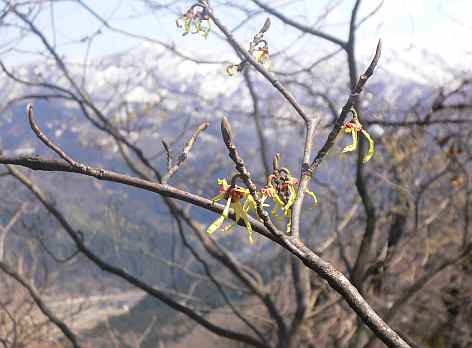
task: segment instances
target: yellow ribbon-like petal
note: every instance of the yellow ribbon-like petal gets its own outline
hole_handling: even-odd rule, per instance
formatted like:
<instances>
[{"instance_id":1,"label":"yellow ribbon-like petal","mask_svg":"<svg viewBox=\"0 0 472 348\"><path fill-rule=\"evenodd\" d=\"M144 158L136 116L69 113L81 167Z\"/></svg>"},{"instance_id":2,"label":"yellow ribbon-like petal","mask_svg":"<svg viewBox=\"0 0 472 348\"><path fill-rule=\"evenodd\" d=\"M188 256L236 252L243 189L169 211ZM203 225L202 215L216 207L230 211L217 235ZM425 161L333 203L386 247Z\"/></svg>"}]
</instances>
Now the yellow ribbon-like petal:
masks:
<instances>
[{"instance_id":1,"label":"yellow ribbon-like petal","mask_svg":"<svg viewBox=\"0 0 472 348\"><path fill-rule=\"evenodd\" d=\"M262 50L256 50L253 54L254 57L257 62L262 65L268 70L270 70L271 66L271 61L268 53L267 52L269 51L264 50L260 49Z\"/></svg>"},{"instance_id":2,"label":"yellow ribbon-like petal","mask_svg":"<svg viewBox=\"0 0 472 348\"><path fill-rule=\"evenodd\" d=\"M211 22L208 20L203 20L200 25L200 31L205 39L207 39L209 32L210 34L211 28ZM203 25L204 22L207 25Z\"/></svg>"},{"instance_id":3,"label":"yellow ribbon-like petal","mask_svg":"<svg viewBox=\"0 0 472 348\"><path fill-rule=\"evenodd\" d=\"M211 225L208 227L206 232L211 235L213 233L218 229L220 228L223 223L225 219L225 217L221 215L217 219L213 221Z\"/></svg>"},{"instance_id":4,"label":"yellow ribbon-like petal","mask_svg":"<svg viewBox=\"0 0 472 348\"><path fill-rule=\"evenodd\" d=\"M274 200L277 206L280 206L278 207L283 208L285 204L282 200L278 194L277 193L274 197Z\"/></svg>"},{"instance_id":5,"label":"yellow ribbon-like petal","mask_svg":"<svg viewBox=\"0 0 472 348\"><path fill-rule=\"evenodd\" d=\"M226 73L230 76L234 76L239 70L239 65L237 64L231 64L233 65L229 65L226 69Z\"/></svg>"},{"instance_id":6,"label":"yellow ribbon-like petal","mask_svg":"<svg viewBox=\"0 0 472 348\"><path fill-rule=\"evenodd\" d=\"M358 136L357 131L351 128L346 128L345 131L351 133L352 139L352 144L345 146L343 150L342 149L342 153L351 152L355 150L357 148L358 144Z\"/></svg>"},{"instance_id":7,"label":"yellow ribbon-like petal","mask_svg":"<svg viewBox=\"0 0 472 348\"><path fill-rule=\"evenodd\" d=\"M363 129L362 128L362 133L367 139L369 143L369 148L367 153L363 158L362 162L365 163L369 161L373 155L375 150L375 144L368 132Z\"/></svg>"},{"instance_id":8,"label":"yellow ribbon-like petal","mask_svg":"<svg viewBox=\"0 0 472 348\"><path fill-rule=\"evenodd\" d=\"M190 18L185 17L184 20L184 31L183 36L184 36L190 33L191 31L191 22L192 22Z\"/></svg>"},{"instance_id":9,"label":"yellow ribbon-like petal","mask_svg":"<svg viewBox=\"0 0 472 348\"><path fill-rule=\"evenodd\" d=\"M225 193L221 193L217 195L212 198L211 200L215 202L219 201L223 199L224 199Z\"/></svg>"},{"instance_id":10,"label":"yellow ribbon-like petal","mask_svg":"<svg viewBox=\"0 0 472 348\"><path fill-rule=\"evenodd\" d=\"M228 218L229 212L230 206L231 208L232 199L230 196L229 199L228 199L222 214L223 217Z\"/></svg>"},{"instance_id":11,"label":"yellow ribbon-like petal","mask_svg":"<svg viewBox=\"0 0 472 348\"><path fill-rule=\"evenodd\" d=\"M293 185L288 185L289 193L289 198L286 205L284 207L284 213L287 217L290 213L290 211L291 207L295 201L296 197L296 191Z\"/></svg>"},{"instance_id":12,"label":"yellow ribbon-like petal","mask_svg":"<svg viewBox=\"0 0 472 348\"><path fill-rule=\"evenodd\" d=\"M244 221L246 228L248 232L249 241L252 245L254 243L253 234L253 232L251 224L250 224L248 215L246 213L242 215L242 217Z\"/></svg>"},{"instance_id":13,"label":"yellow ribbon-like petal","mask_svg":"<svg viewBox=\"0 0 472 348\"><path fill-rule=\"evenodd\" d=\"M222 186L226 189L229 186L226 179L217 179L217 184L220 185L224 185Z\"/></svg>"},{"instance_id":14,"label":"yellow ribbon-like petal","mask_svg":"<svg viewBox=\"0 0 472 348\"><path fill-rule=\"evenodd\" d=\"M201 22L199 18L197 18L193 20L192 23L194 27L194 31L193 29L192 34L196 34L200 32L201 28Z\"/></svg>"},{"instance_id":15,"label":"yellow ribbon-like petal","mask_svg":"<svg viewBox=\"0 0 472 348\"><path fill-rule=\"evenodd\" d=\"M272 215L276 217L277 219L281 220L283 219L277 212L279 208L284 214L284 210L285 204L282 200L278 194L276 194L273 198L275 203L275 207L272 210Z\"/></svg>"},{"instance_id":16,"label":"yellow ribbon-like petal","mask_svg":"<svg viewBox=\"0 0 472 348\"><path fill-rule=\"evenodd\" d=\"M306 191L305 189L305 193L306 193L312 197L314 202L312 206L313 207L315 207L318 203L318 199L315 193L307 189Z\"/></svg>"},{"instance_id":17,"label":"yellow ribbon-like petal","mask_svg":"<svg viewBox=\"0 0 472 348\"><path fill-rule=\"evenodd\" d=\"M253 232L251 224L250 224L247 212L251 209L257 211L257 205L253 197L249 196L246 201L245 205L247 205L247 207L243 210L247 213L242 217L247 219L243 220L245 221L246 227L248 231L249 237L249 241L252 245L254 243ZM262 203L262 207L267 206L269 205Z\"/></svg>"},{"instance_id":18,"label":"yellow ribbon-like petal","mask_svg":"<svg viewBox=\"0 0 472 348\"><path fill-rule=\"evenodd\" d=\"M255 211L257 211L257 205L254 199L251 195L248 195L245 202L244 201L243 209L245 212L249 212L252 208ZM265 198L264 196L261 200L262 207L267 206L269 205L265 204L264 205Z\"/></svg>"},{"instance_id":19,"label":"yellow ribbon-like petal","mask_svg":"<svg viewBox=\"0 0 472 348\"><path fill-rule=\"evenodd\" d=\"M237 223L240 219L242 215L244 215L243 207L242 207L240 202L235 202L237 203L234 203L232 207L233 207L235 214L235 220Z\"/></svg>"},{"instance_id":20,"label":"yellow ribbon-like petal","mask_svg":"<svg viewBox=\"0 0 472 348\"><path fill-rule=\"evenodd\" d=\"M253 54L254 57L257 62L260 63L261 59L266 53L262 50L256 50Z\"/></svg>"},{"instance_id":21,"label":"yellow ribbon-like petal","mask_svg":"<svg viewBox=\"0 0 472 348\"><path fill-rule=\"evenodd\" d=\"M247 210L244 209L242 205L238 202L233 205L236 217L236 221L239 221L240 218L242 218L248 231L249 235L249 240L251 244L254 243L252 232L252 227L249 221L249 217L247 213Z\"/></svg>"},{"instance_id":22,"label":"yellow ribbon-like petal","mask_svg":"<svg viewBox=\"0 0 472 348\"><path fill-rule=\"evenodd\" d=\"M220 228L226 218L228 218L229 211L231 203L231 196L226 203L225 207L220 217L217 218L207 229L207 233L210 234L214 233L216 230Z\"/></svg>"},{"instance_id":23,"label":"yellow ribbon-like petal","mask_svg":"<svg viewBox=\"0 0 472 348\"><path fill-rule=\"evenodd\" d=\"M183 27L182 26L181 21L183 20L182 17L177 17L176 22L176 26L179 28Z\"/></svg>"}]
</instances>

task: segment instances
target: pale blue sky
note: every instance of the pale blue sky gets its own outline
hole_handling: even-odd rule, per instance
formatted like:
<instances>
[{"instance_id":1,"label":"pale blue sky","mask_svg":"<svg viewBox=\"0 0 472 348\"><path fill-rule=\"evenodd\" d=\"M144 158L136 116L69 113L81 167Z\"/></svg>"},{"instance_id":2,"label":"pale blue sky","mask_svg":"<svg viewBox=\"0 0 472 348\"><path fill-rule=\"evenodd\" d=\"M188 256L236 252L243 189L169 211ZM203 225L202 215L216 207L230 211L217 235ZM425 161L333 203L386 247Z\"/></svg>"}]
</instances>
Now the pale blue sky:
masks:
<instances>
[{"instance_id":1,"label":"pale blue sky","mask_svg":"<svg viewBox=\"0 0 472 348\"><path fill-rule=\"evenodd\" d=\"M384 50L387 56L395 53L403 59L413 64L421 64L424 59L424 50L440 57L452 65L470 62L472 49L470 42L472 27L469 23L472 6L472 0L385 0L381 10L364 24L358 34L358 52L371 52L378 38L383 38ZM105 17L112 16L111 24L137 34L143 34L169 42L175 42L181 50L191 52L196 49L203 51L217 47L232 54L231 50L213 37L203 44L187 38L182 38L175 26L175 15L168 12L158 17L152 15L136 0L84 0L88 5ZM91 16L71 3L59 1L54 8L55 26L56 30L55 39L62 53L71 59L82 59L86 51L84 45L61 45L73 39L77 39L89 34L99 27L99 23ZM346 37L346 24L353 1L303 0L292 2L288 8L282 7L282 11L296 19L312 23L325 7L339 2L341 4L330 14L322 29L344 38ZM95 40L90 50L91 57L97 57L125 50L136 44L136 41L112 33L106 32ZM269 35L276 49L282 49L286 42L279 39L290 37L289 31L275 19ZM244 31L236 33L242 42L249 40L250 34L261 25L262 18L247 24ZM42 29L53 39L50 12L47 8L39 22ZM360 12L360 17L368 13L379 4L379 0L363 0ZM237 23L238 19L221 9L218 14L227 24ZM5 60L13 62L21 62L28 59L27 55L10 54ZM38 40L24 40L23 47L36 47ZM182 10L193 1L181 1ZM129 20L128 16L138 16Z\"/></svg>"}]
</instances>

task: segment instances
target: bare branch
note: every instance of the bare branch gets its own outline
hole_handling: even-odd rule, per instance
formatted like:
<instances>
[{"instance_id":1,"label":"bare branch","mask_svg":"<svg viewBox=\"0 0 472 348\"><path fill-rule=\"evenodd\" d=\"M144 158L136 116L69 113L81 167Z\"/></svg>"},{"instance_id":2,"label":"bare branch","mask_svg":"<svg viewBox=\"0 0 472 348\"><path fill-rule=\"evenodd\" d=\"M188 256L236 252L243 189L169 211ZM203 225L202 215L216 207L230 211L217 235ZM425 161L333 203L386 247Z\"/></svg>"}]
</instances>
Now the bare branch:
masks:
<instances>
[{"instance_id":1,"label":"bare branch","mask_svg":"<svg viewBox=\"0 0 472 348\"><path fill-rule=\"evenodd\" d=\"M163 138L162 143L163 147L166 154L167 164L167 170L169 171L172 166L172 157L170 148L166 141Z\"/></svg>"},{"instance_id":2,"label":"bare branch","mask_svg":"<svg viewBox=\"0 0 472 348\"><path fill-rule=\"evenodd\" d=\"M381 53L381 42L379 39L375 54L370 64L363 74L359 78L346 103L343 107L341 113L336 121L332 130L329 134L325 143L319 151L309 167L314 172L320 165L334 144L339 133L344 123L346 118L355 102L356 98L362 91L367 81L373 74L374 70L378 63Z\"/></svg>"},{"instance_id":3,"label":"bare branch","mask_svg":"<svg viewBox=\"0 0 472 348\"><path fill-rule=\"evenodd\" d=\"M226 37L233 48L238 52L266 78L284 97L293 107L304 121L308 123L311 118L307 115L300 104L296 100L292 94L276 79L260 64L255 60L253 56L244 49L236 40L233 35L222 23L213 13L209 8L207 4L203 3L205 7L209 10L209 15L216 25L223 33Z\"/></svg>"},{"instance_id":4,"label":"bare branch","mask_svg":"<svg viewBox=\"0 0 472 348\"><path fill-rule=\"evenodd\" d=\"M235 164L236 168L245 184L249 190L251 195L255 201L257 206L257 213L262 220L269 231L275 235L280 235L281 232L275 227L270 218L268 213L263 208L262 203L256 192L257 190L256 186L252 180L249 171L246 167L244 161L241 157L233 141L233 137L231 127L228 119L224 117L221 122L221 127L222 135L224 142L226 146L229 151L229 155Z\"/></svg>"},{"instance_id":5,"label":"bare branch","mask_svg":"<svg viewBox=\"0 0 472 348\"><path fill-rule=\"evenodd\" d=\"M302 31L326 40L343 48L347 47L345 42L331 35L315 29L295 21L279 12L273 8L266 5L260 0L250 0L261 8L272 15L276 17L284 23L288 25L292 26Z\"/></svg>"},{"instance_id":6,"label":"bare branch","mask_svg":"<svg viewBox=\"0 0 472 348\"><path fill-rule=\"evenodd\" d=\"M256 347L266 348L259 341L249 336L225 329L212 323L189 307L182 304L176 301L170 296L164 293L163 291L149 285L135 277L123 269L109 264L88 248L82 240L80 233L72 228L65 216L49 202L42 191L17 169L9 165L7 167L11 173L15 177L36 196L43 205L58 221L75 244L78 250L101 269L112 274L126 281L130 284L141 289L150 295L158 299L172 308L186 315L210 331L218 335L247 343Z\"/></svg>"},{"instance_id":7,"label":"bare branch","mask_svg":"<svg viewBox=\"0 0 472 348\"><path fill-rule=\"evenodd\" d=\"M208 126L208 122L205 122L198 126L194 133L186 143L182 152L177 159L176 163L172 166L170 168L166 174L162 177L161 182L165 185L168 181L177 171L187 159L200 133L204 131Z\"/></svg>"},{"instance_id":8,"label":"bare branch","mask_svg":"<svg viewBox=\"0 0 472 348\"><path fill-rule=\"evenodd\" d=\"M255 120L256 129L260 147L260 152L262 161L264 168L265 174L267 177L270 173L270 162L268 158L268 149L263 130L260 112L259 103L259 99L257 95L252 81L251 80L248 70L244 70L243 74L252 100L254 120Z\"/></svg>"},{"instance_id":9,"label":"bare branch","mask_svg":"<svg viewBox=\"0 0 472 348\"><path fill-rule=\"evenodd\" d=\"M176 221L179 233L184 244L187 248L197 260L204 268L205 272L219 292L223 298L226 303L237 317L258 336L261 341L264 345L268 346L268 342L263 335L251 322L246 319L243 315L232 302L229 296L228 296L218 280L215 277L211 271L208 264L196 251L188 241L183 230L183 228L181 220L177 214L173 213Z\"/></svg>"},{"instance_id":10,"label":"bare branch","mask_svg":"<svg viewBox=\"0 0 472 348\"><path fill-rule=\"evenodd\" d=\"M52 142L39 127L34 119L33 108L32 104L28 104L27 107L28 120L32 129L36 135L46 146L50 148L63 159L73 167L81 168L85 168L85 166L75 161L71 158L57 145Z\"/></svg>"},{"instance_id":11,"label":"bare branch","mask_svg":"<svg viewBox=\"0 0 472 348\"><path fill-rule=\"evenodd\" d=\"M21 275L16 272L8 265L0 260L0 269L8 275L13 278L23 286L29 293L40 310L50 321L54 323L69 340L74 348L80 348L77 338L74 333L70 330L66 324L56 316L44 302L40 296L34 288L28 284L28 283Z\"/></svg>"}]
</instances>

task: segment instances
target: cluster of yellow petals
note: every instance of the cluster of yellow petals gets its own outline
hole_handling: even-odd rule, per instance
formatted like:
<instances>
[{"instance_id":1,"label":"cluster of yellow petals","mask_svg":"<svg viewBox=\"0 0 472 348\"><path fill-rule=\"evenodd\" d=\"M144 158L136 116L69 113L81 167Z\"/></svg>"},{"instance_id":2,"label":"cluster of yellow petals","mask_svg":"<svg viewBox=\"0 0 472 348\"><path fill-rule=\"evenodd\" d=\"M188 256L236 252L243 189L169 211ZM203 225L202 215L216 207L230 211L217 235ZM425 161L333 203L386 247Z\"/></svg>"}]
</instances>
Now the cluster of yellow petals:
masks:
<instances>
[{"instance_id":1,"label":"cluster of yellow petals","mask_svg":"<svg viewBox=\"0 0 472 348\"><path fill-rule=\"evenodd\" d=\"M358 133L361 133L367 139L369 144L369 148L367 154L363 157L362 162L365 163L369 161L372 157L374 153L375 149L375 144L372 138L359 121L358 116L356 110L353 108L350 110L353 114L352 120L350 122L346 122L342 127L342 128L346 133L350 133L352 137L352 144L345 146L342 151L343 153L355 151L357 148L359 140Z\"/></svg>"},{"instance_id":2,"label":"cluster of yellow petals","mask_svg":"<svg viewBox=\"0 0 472 348\"><path fill-rule=\"evenodd\" d=\"M276 175L273 174L268 177L267 186L261 189L260 191L263 197L271 197L275 204L272 210L272 215L280 220L284 219L288 219L287 224L287 232L290 232L291 222L291 209L297 197L298 185L298 179L292 176L289 171L285 169L286 176L278 186L279 187L274 187L274 181L276 181ZM318 204L318 199L315 193L307 189L306 188L305 193L312 197L313 201L312 207L314 207Z\"/></svg>"},{"instance_id":3,"label":"cluster of yellow petals","mask_svg":"<svg viewBox=\"0 0 472 348\"><path fill-rule=\"evenodd\" d=\"M249 221L249 217L248 213L250 209L256 210L256 204L248 189L235 185L232 188L225 179L218 179L219 190L219 194L212 198L212 201L218 202L219 201L225 199L226 201L225 207L220 217L217 218L207 229L207 233L211 234L221 227L225 219L228 218L230 208L234 209L235 217L235 223L225 228L224 232L231 228L242 218L248 231L250 243L254 243L252 227Z\"/></svg>"},{"instance_id":4,"label":"cluster of yellow petals","mask_svg":"<svg viewBox=\"0 0 472 348\"><path fill-rule=\"evenodd\" d=\"M265 69L270 70L271 66L271 62L269 54L269 51L267 47L261 47L254 51L253 55L256 61L264 67Z\"/></svg>"},{"instance_id":5,"label":"cluster of yellow petals","mask_svg":"<svg viewBox=\"0 0 472 348\"><path fill-rule=\"evenodd\" d=\"M268 176L266 185L258 189L256 193L257 200L261 203L263 208L271 206L265 202L272 199L273 204L271 213L276 218L280 220L287 219L287 233L290 233L291 225L291 221L292 207L297 197L298 187L298 179L292 176L287 168L279 168L277 163L279 158L277 154L274 164L274 170L272 174ZM253 232L250 222L250 217L249 212L253 210L257 213L257 205L255 200L248 189L233 184L229 185L225 179L219 179L217 182L219 186L219 194L212 199L214 201L227 200L222 214L216 220L211 223L207 230L210 235L220 228L228 217L230 209L233 209L235 216L235 222L222 230L226 231L230 229L242 219L249 234L249 239L250 243L254 243ZM351 121L344 123L341 129L352 136L352 143L344 147L342 151L344 153L353 151L358 147L359 139L358 133L361 133L367 140L369 144L368 151L362 160L365 163L371 159L375 150L375 145L373 140L369 134L360 123L356 110L352 107L351 111L353 115ZM315 193L307 189L305 191L313 200L313 207L317 205L318 199ZM261 52L256 59L263 59L267 52Z\"/></svg>"},{"instance_id":6,"label":"cluster of yellow petals","mask_svg":"<svg viewBox=\"0 0 472 348\"><path fill-rule=\"evenodd\" d=\"M220 229L226 219L228 219L230 209L234 209L235 218L235 222L221 230L227 231L236 225L242 218L249 235L249 243L254 243L253 231L249 219L249 212L252 210L257 213L257 205L249 190L246 188L235 185L231 186L225 179L218 179L217 182L219 186L219 194L212 198L212 201L217 202L222 200L226 200L225 206L221 215L208 226L207 233L211 234ZM271 205L264 203L270 198L274 204L272 211L272 215L279 219L288 219L287 226L287 231L290 232L290 224L291 208L296 199L298 186L298 180L288 174L283 183L276 188L273 184L274 175L270 175L267 181L267 185L259 189L256 194L263 207L267 207ZM316 195L313 191L306 190L305 192L313 198L313 207L319 202Z\"/></svg>"},{"instance_id":7,"label":"cluster of yellow petals","mask_svg":"<svg viewBox=\"0 0 472 348\"><path fill-rule=\"evenodd\" d=\"M257 63L261 64L266 70L270 70L271 66L271 62L269 54L269 51L267 47L260 47L255 50L252 54ZM242 62L239 64L232 64L226 67L226 72L229 76L233 76L237 73L242 71L246 62Z\"/></svg>"},{"instance_id":8,"label":"cluster of yellow petals","mask_svg":"<svg viewBox=\"0 0 472 348\"><path fill-rule=\"evenodd\" d=\"M177 28L184 28L183 36L190 34L200 34L206 39L208 35L211 30L211 26L210 19L205 13L205 9L199 10L199 6L193 6L183 15L177 18L176 22Z\"/></svg>"}]
</instances>

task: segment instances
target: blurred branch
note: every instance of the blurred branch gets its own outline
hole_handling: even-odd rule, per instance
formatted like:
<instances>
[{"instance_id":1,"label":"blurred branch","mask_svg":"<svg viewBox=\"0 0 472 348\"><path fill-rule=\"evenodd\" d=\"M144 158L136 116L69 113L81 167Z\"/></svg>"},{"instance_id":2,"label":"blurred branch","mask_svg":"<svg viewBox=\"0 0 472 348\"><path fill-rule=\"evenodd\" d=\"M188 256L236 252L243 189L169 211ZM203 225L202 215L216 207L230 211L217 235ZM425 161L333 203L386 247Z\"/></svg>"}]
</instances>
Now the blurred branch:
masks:
<instances>
[{"instance_id":1,"label":"blurred branch","mask_svg":"<svg viewBox=\"0 0 472 348\"><path fill-rule=\"evenodd\" d=\"M258 139L259 141L261 158L265 173L266 178L270 173L270 161L268 157L268 147L265 138L262 123L259 104L259 99L250 76L249 72L246 68L243 72L243 75L250 94L252 100L253 110L253 114L255 122Z\"/></svg>"},{"instance_id":2,"label":"blurred branch","mask_svg":"<svg viewBox=\"0 0 472 348\"><path fill-rule=\"evenodd\" d=\"M387 326L344 275L338 271L329 263L323 260L309 249L297 238L290 237L275 229L269 230L255 219L251 218L250 222L255 230L281 245L293 254L302 260L305 265L327 280L331 287L340 293L349 304L369 327L390 347L410 347L391 328ZM224 207L212 201L175 188L170 186L120 174L103 169L84 166L76 167L62 161L45 160L39 157L26 156L10 157L0 155L0 163L22 165L35 170L58 171L72 172L94 177L99 179L121 183L154 192L167 197L179 199L221 214ZM166 295L144 283L123 270L105 262L86 247L77 233L69 224L62 214L49 204L45 197L27 178L12 167L8 166L11 173L17 173L17 177L25 184L59 221L81 252L101 268L124 279L130 283L142 289L152 296L156 297L173 308L185 314L208 329L222 336L239 340L257 346L261 346L259 342L250 337L217 327L188 308L175 302ZM252 188L255 194L255 186L250 179L249 173L235 151L229 126L222 124L223 137L240 171L244 174L246 183ZM234 213L230 216L234 219ZM188 223L192 222L187 219Z\"/></svg>"},{"instance_id":3,"label":"blurred branch","mask_svg":"<svg viewBox=\"0 0 472 348\"><path fill-rule=\"evenodd\" d=\"M208 264L196 251L188 241L185 235L182 224L181 220L177 214L173 213L178 229L179 233L184 244L196 259L204 268L205 272L219 292L223 298L225 302L230 308L237 317L250 329L257 335L263 344L267 347L269 347L269 345L263 334L249 321L248 321L233 303L223 288L220 283L214 276Z\"/></svg>"},{"instance_id":4,"label":"blurred branch","mask_svg":"<svg viewBox=\"0 0 472 348\"><path fill-rule=\"evenodd\" d=\"M388 347L410 347L404 340L383 321L364 299L357 289L352 285L342 273L337 270L329 263L322 259L307 247L303 243L297 236L286 236L275 228L269 218L267 212L263 211L260 202L256 201L258 208L258 213L267 229L281 239L276 241L302 260L305 265L313 270L328 282L332 288L339 292L360 317ZM254 199L258 199L255 193L255 186L252 182L248 171L233 142L233 137L230 125L227 119L223 118L221 126L224 141L230 153L230 157L236 163L236 168L240 174ZM360 87L356 86L356 90L360 91L368 78L372 74L375 64L371 64L366 75L362 75L359 81ZM380 51L378 46L378 54L373 62L377 62Z\"/></svg>"},{"instance_id":5,"label":"blurred branch","mask_svg":"<svg viewBox=\"0 0 472 348\"><path fill-rule=\"evenodd\" d=\"M305 112L300 104L296 100L292 94L276 79L260 64L255 60L253 56L246 51L237 41L232 34L213 13L213 12L203 0L202 5L208 9L210 18L214 21L215 25L221 30L226 37L228 41L231 45L237 51L258 71L279 91L288 102L297 112L302 119L307 123L309 122L310 118Z\"/></svg>"},{"instance_id":6,"label":"blurred branch","mask_svg":"<svg viewBox=\"0 0 472 348\"><path fill-rule=\"evenodd\" d=\"M284 23L288 25L292 26L306 33L308 33L318 37L324 39L345 49L347 43L331 35L300 23L295 21L279 12L273 8L266 5L260 0L250 0L254 3L267 12L276 17Z\"/></svg>"},{"instance_id":7,"label":"blurred branch","mask_svg":"<svg viewBox=\"0 0 472 348\"><path fill-rule=\"evenodd\" d=\"M46 37L30 18L13 7L12 10L18 18L20 18L28 27L40 40L46 49L53 58L56 64L66 80L68 81L75 93L61 87L49 84L46 87L57 89L69 96L78 103L85 116L98 128L105 131L113 137L116 141L123 142L126 146L130 148L143 164L152 171L159 180L160 174L145 156L141 149L131 143L126 137L122 136L116 128L95 105L91 100L87 92L81 89L72 76L64 61L55 49L49 42ZM86 107L90 108L98 119L103 123L101 124L97 123L97 121L93 120L86 108Z\"/></svg>"},{"instance_id":8,"label":"blurred branch","mask_svg":"<svg viewBox=\"0 0 472 348\"><path fill-rule=\"evenodd\" d=\"M432 125L461 124L465 124L471 121L470 119L462 118L458 118L456 119L436 119L424 120L402 121L376 120L364 120L364 123L370 125L377 125L391 127L404 127L419 126L423 127Z\"/></svg>"},{"instance_id":9,"label":"blurred branch","mask_svg":"<svg viewBox=\"0 0 472 348\"><path fill-rule=\"evenodd\" d=\"M8 265L0 260L0 269L5 273L14 279L22 285L28 292L40 310L50 321L54 323L69 340L74 348L80 348L77 338L64 322L54 315L48 306L43 301L40 296L34 288L28 284L28 283L21 275L16 272Z\"/></svg>"},{"instance_id":10,"label":"blurred branch","mask_svg":"<svg viewBox=\"0 0 472 348\"><path fill-rule=\"evenodd\" d=\"M271 220L268 213L263 208L261 200L256 193L257 189L246 166L244 161L240 155L234 143L233 134L229 121L226 117L223 117L221 124L221 129L224 142L229 152L229 156L233 161L237 170L246 186L249 190L252 197L256 203L257 209L257 213L264 223L264 226L273 234L277 236L281 234L281 233L275 226Z\"/></svg>"},{"instance_id":11,"label":"blurred branch","mask_svg":"<svg viewBox=\"0 0 472 348\"><path fill-rule=\"evenodd\" d=\"M200 64L216 64L220 65L230 63L227 61L218 61L203 59L196 59L178 50L175 46L150 37L138 34L132 33L116 27L112 26L109 21L104 18L98 13L95 11L82 0L72 0L81 6L101 23L104 27L113 32L132 38L144 41L149 43L158 45L165 48L169 50L178 56L184 59Z\"/></svg>"},{"instance_id":12,"label":"blurred branch","mask_svg":"<svg viewBox=\"0 0 472 348\"><path fill-rule=\"evenodd\" d=\"M156 288L149 285L135 277L123 269L112 265L105 261L89 249L82 240L80 233L72 228L65 216L50 203L42 191L23 174L12 166L8 165L7 167L11 173L15 177L34 194L47 210L52 214L65 230L76 246L78 250L101 269L112 274L126 281L130 284L141 289L151 296L158 299L172 308L186 315L210 331L218 335L243 342L258 347L266 347L257 340L249 336L226 329L212 323L197 313L191 308L184 305L176 301L162 290ZM69 165L72 168L76 168Z\"/></svg>"},{"instance_id":13,"label":"blurred branch","mask_svg":"<svg viewBox=\"0 0 472 348\"><path fill-rule=\"evenodd\" d=\"M5 312L7 317L8 317L12 324L12 327L9 333L5 328L6 335L5 333L5 339L0 338L0 342L3 344L4 348L8 348L10 347L14 348L17 346L18 332L18 328L17 321L13 315L8 309L6 305L4 303L0 302L0 309L4 312ZM10 341L8 338L12 333L13 337ZM2 320L3 324L6 321ZM0 263L2 259L0 257ZM11 340L11 344L7 344L10 342Z\"/></svg>"},{"instance_id":14,"label":"blurred branch","mask_svg":"<svg viewBox=\"0 0 472 348\"><path fill-rule=\"evenodd\" d=\"M169 168L168 172L162 177L161 182L162 184L166 184L170 178L174 175L187 159L200 133L204 131L208 126L208 122L205 122L198 126L194 133L186 143L182 152L179 156L175 164Z\"/></svg>"},{"instance_id":15,"label":"blurred branch","mask_svg":"<svg viewBox=\"0 0 472 348\"><path fill-rule=\"evenodd\" d=\"M19 208L17 208L7 225L3 226L0 223L0 261L5 259L5 252L7 248L6 247L5 242L9 231L14 225L18 220L27 206L29 204L25 202L21 204ZM10 174L7 170L8 175Z\"/></svg>"},{"instance_id":16,"label":"blurred branch","mask_svg":"<svg viewBox=\"0 0 472 348\"><path fill-rule=\"evenodd\" d=\"M348 99L335 123L324 144L315 157L310 166L311 171L315 172L334 144L348 115L356 100L362 91L367 81L373 74L374 70L378 63L381 53L381 41L379 41L373 58L370 64L363 74L359 78Z\"/></svg>"},{"instance_id":17,"label":"blurred branch","mask_svg":"<svg viewBox=\"0 0 472 348\"><path fill-rule=\"evenodd\" d=\"M439 265L427 272L422 276L418 279L404 292L402 296L395 301L390 307L385 316L385 320L389 323L393 321L393 320L403 307L405 305L422 289L436 276L441 272L447 268L455 264L471 254L472 254L472 243L469 243L456 256L448 259L444 261ZM374 335L363 348L372 348L376 340Z\"/></svg>"}]
</instances>

